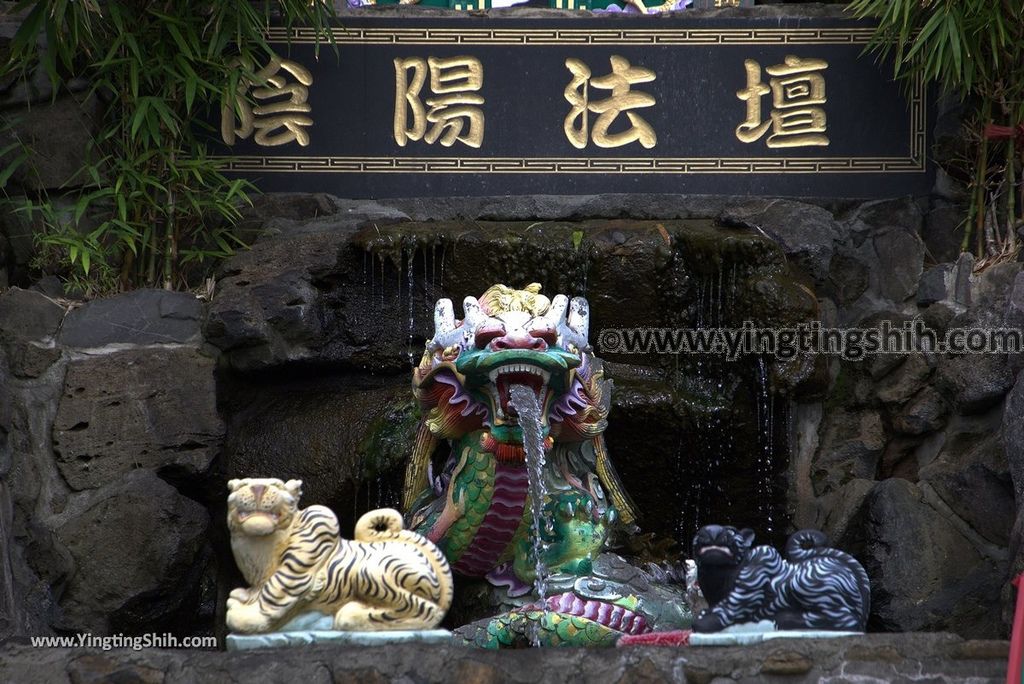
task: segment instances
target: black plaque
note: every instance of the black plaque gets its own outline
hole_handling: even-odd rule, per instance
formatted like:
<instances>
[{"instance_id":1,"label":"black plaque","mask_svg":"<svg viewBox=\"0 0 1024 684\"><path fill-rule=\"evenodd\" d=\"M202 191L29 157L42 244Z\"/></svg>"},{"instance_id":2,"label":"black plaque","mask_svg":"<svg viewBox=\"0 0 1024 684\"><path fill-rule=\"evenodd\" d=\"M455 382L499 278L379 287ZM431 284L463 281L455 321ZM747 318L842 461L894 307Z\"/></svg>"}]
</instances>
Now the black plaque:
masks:
<instances>
[{"instance_id":1,"label":"black plaque","mask_svg":"<svg viewBox=\"0 0 1024 684\"><path fill-rule=\"evenodd\" d=\"M768 17L705 18L685 13L656 17L525 18L460 16L409 18L370 13L346 17L334 32L338 52L323 46L315 59L312 31L271 30L271 38L281 55L306 69L311 80L304 95L307 125L299 125L309 144L260 145L251 134L217 150L230 172L252 179L264 190L323 191L351 198L388 197L646 192L848 197L886 197L927 192L931 185L928 91L923 83L899 84L863 50L873 30L867 23L835 18L807 19ZM426 136L397 143L396 109L404 109L409 129L416 115L398 88L398 71L414 82L416 69L395 66L454 58L476 60L481 80L477 89L449 92L473 80L462 70L439 71L442 81L433 84L428 67L418 96L425 113L444 122L467 106L483 119L482 136L464 116L460 138L445 147L443 134L431 144ZM600 111L586 111L589 129L584 147L572 144L564 124L573 107L565 92L575 77L566 62L586 66L588 102L613 114L606 136L614 141L634 128L628 114L638 115L657 138L601 147L593 137ZM613 92L615 63L655 75ZM638 92L648 104L615 114L614 109ZM279 82L296 81L292 73L278 69ZM750 99L758 99L759 115L751 120ZM750 61L757 66L757 79L751 82ZM737 131L747 121L744 143ZM290 99L286 94L263 104ZM478 147L465 142L476 135Z\"/></svg>"}]
</instances>

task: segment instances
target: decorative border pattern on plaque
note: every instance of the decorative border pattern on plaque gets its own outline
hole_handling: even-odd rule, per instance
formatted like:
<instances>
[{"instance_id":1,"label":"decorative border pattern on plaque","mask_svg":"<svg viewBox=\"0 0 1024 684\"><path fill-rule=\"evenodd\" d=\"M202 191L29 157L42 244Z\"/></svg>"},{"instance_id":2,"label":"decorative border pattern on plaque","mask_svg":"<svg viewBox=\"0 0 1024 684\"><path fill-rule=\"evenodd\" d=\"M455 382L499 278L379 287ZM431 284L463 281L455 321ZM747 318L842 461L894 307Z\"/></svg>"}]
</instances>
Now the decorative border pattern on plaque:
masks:
<instances>
[{"instance_id":1,"label":"decorative border pattern on plaque","mask_svg":"<svg viewBox=\"0 0 1024 684\"><path fill-rule=\"evenodd\" d=\"M521 46L562 45L584 46L635 45L763 45L868 44L873 32L871 27L826 28L786 28L772 29L750 28L720 29L570 29L548 28L525 29L475 28L436 28L336 27L331 30L336 44L397 45ZM283 28L271 28L268 33L270 43L314 44L318 42L326 46L329 42L327 36L310 28L295 28L290 31Z\"/></svg>"}]
</instances>

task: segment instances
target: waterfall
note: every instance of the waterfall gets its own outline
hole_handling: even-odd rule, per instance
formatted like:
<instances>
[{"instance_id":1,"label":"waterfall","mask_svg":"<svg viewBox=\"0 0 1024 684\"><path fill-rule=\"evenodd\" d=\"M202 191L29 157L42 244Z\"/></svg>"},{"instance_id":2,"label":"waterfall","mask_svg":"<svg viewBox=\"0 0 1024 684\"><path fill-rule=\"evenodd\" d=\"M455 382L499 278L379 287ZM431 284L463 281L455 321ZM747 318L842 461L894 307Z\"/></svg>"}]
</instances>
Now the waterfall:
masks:
<instances>
[{"instance_id":1,"label":"waterfall","mask_svg":"<svg viewBox=\"0 0 1024 684\"><path fill-rule=\"evenodd\" d=\"M540 408L536 394L531 388L521 385L513 385L510 390L510 403L517 413L523 434L523 442L528 473L535 567L534 587L542 611L546 610L546 586L548 571L544 561L544 554L547 546L541 537L544 527L543 508L547 493L543 477L543 470L545 462ZM530 639L534 647L540 646L539 635L535 629Z\"/></svg>"},{"instance_id":2,"label":"waterfall","mask_svg":"<svg viewBox=\"0 0 1024 684\"><path fill-rule=\"evenodd\" d=\"M415 366L417 361L413 346L414 318L414 262L416 250L416 246L414 242L412 248L408 256L406 271L406 276L408 291L408 319L407 342L407 352L410 365ZM403 247L403 256L405 251Z\"/></svg>"},{"instance_id":3,"label":"waterfall","mask_svg":"<svg viewBox=\"0 0 1024 684\"><path fill-rule=\"evenodd\" d=\"M773 532L774 524L772 510L774 494L773 478L774 474L774 402L770 391L768 365L762 356L758 361L758 378L759 384L757 400L757 413L759 433L760 451L758 462L759 492L761 500L760 504L761 512L764 516L765 532L769 534Z\"/></svg>"}]
</instances>

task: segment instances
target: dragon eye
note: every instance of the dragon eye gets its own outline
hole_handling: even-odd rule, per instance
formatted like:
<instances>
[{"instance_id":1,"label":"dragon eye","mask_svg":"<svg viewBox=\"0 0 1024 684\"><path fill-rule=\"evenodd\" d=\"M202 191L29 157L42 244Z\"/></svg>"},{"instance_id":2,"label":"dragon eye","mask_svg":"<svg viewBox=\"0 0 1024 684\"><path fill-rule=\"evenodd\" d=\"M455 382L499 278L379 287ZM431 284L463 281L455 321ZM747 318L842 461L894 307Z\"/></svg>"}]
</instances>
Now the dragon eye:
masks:
<instances>
[{"instance_id":1,"label":"dragon eye","mask_svg":"<svg viewBox=\"0 0 1024 684\"><path fill-rule=\"evenodd\" d=\"M530 330L530 334L535 338L542 339L550 347L557 345L558 333L554 326L550 325L539 325Z\"/></svg>"},{"instance_id":2,"label":"dragon eye","mask_svg":"<svg viewBox=\"0 0 1024 684\"><path fill-rule=\"evenodd\" d=\"M475 333L475 345L477 349L485 349L489 343L495 339L505 335L504 325L499 321L491 321L483 324L478 327Z\"/></svg>"}]
</instances>

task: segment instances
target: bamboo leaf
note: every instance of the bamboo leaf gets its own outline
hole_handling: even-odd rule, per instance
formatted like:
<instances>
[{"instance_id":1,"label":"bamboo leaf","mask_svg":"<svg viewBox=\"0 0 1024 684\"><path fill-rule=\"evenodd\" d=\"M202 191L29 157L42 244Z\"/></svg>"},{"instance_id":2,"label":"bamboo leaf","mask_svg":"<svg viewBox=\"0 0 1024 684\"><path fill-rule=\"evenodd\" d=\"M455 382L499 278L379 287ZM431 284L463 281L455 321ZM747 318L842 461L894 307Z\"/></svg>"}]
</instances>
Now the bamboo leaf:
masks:
<instances>
[{"instance_id":1,"label":"bamboo leaf","mask_svg":"<svg viewBox=\"0 0 1024 684\"><path fill-rule=\"evenodd\" d=\"M12 175L15 173L28 158L28 151L23 151L7 164L7 166L0 171L0 189L5 188Z\"/></svg>"}]
</instances>

